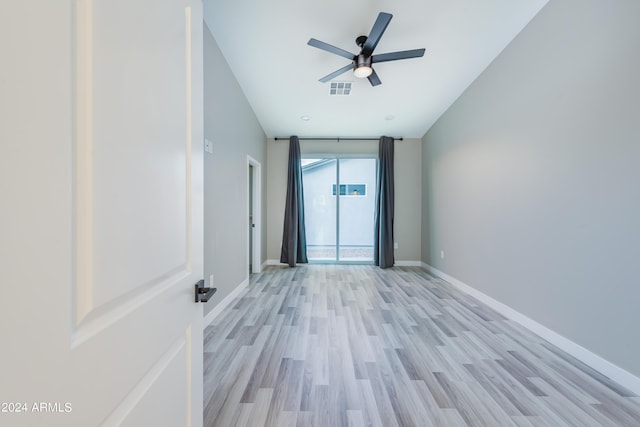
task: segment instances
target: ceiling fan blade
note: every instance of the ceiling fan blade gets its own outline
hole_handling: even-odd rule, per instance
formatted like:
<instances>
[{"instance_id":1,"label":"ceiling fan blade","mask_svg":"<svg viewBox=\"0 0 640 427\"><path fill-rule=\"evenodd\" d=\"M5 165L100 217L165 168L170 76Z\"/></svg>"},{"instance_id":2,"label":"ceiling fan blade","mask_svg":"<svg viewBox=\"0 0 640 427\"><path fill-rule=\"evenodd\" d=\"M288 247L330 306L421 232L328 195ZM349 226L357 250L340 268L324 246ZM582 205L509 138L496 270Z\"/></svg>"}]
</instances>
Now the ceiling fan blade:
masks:
<instances>
[{"instance_id":1,"label":"ceiling fan blade","mask_svg":"<svg viewBox=\"0 0 640 427\"><path fill-rule=\"evenodd\" d=\"M349 64L337 70L318 80L321 82L325 83L338 76L350 70L353 70L353 64Z\"/></svg>"},{"instance_id":2,"label":"ceiling fan blade","mask_svg":"<svg viewBox=\"0 0 640 427\"><path fill-rule=\"evenodd\" d=\"M353 60L355 56L354 54L342 49L329 44L318 40L311 37L307 44L309 45L326 51L346 58L350 60Z\"/></svg>"},{"instance_id":3,"label":"ceiling fan blade","mask_svg":"<svg viewBox=\"0 0 640 427\"><path fill-rule=\"evenodd\" d=\"M417 49L404 51L400 51L394 52L375 55L371 56L372 63L376 63L407 59L421 57L425 54L425 48L421 49Z\"/></svg>"},{"instance_id":4,"label":"ceiling fan blade","mask_svg":"<svg viewBox=\"0 0 640 427\"><path fill-rule=\"evenodd\" d=\"M361 53L367 56L370 56L380 40L388 25L393 15L387 13L381 12L378 16L366 41L364 45Z\"/></svg>"},{"instance_id":5,"label":"ceiling fan blade","mask_svg":"<svg viewBox=\"0 0 640 427\"><path fill-rule=\"evenodd\" d=\"M372 86L376 86L381 84L382 83L377 74L375 71L376 70L373 70L371 75L370 75L367 77Z\"/></svg>"}]
</instances>

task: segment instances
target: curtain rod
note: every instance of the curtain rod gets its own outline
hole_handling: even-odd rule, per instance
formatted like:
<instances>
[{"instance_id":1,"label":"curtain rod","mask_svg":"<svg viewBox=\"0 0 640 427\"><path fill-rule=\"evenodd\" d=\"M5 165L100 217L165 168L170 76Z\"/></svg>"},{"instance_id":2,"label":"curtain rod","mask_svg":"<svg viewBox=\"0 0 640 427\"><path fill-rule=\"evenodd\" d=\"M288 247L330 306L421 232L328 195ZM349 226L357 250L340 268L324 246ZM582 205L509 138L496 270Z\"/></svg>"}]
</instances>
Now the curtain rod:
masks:
<instances>
[{"instance_id":1,"label":"curtain rod","mask_svg":"<svg viewBox=\"0 0 640 427\"><path fill-rule=\"evenodd\" d=\"M346 141L377 141L381 138L368 138L364 137L360 138L348 137L316 137L318 138L310 137L299 137L298 140L327 140L336 141L340 142L341 140ZM280 140L284 140L289 141L290 137L276 137L273 139L277 141ZM395 141L403 141L403 136L398 138L394 138Z\"/></svg>"}]
</instances>

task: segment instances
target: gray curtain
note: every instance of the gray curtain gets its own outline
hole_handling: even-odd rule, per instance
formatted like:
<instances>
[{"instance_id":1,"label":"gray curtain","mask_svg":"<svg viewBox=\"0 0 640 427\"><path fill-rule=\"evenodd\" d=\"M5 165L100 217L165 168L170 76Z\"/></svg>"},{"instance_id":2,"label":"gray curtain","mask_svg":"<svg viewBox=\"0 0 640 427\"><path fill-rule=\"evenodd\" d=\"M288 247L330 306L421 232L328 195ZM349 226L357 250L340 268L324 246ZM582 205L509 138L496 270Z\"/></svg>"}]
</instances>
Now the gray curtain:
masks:
<instances>
[{"instance_id":1,"label":"gray curtain","mask_svg":"<svg viewBox=\"0 0 640 427\"><path fill-rule=\"evenodd\" d=\"M374 223L374 264L383 268L393 267L394 263L394 239L393 232L394 210L394 138L390 137L382 136L379 142L379 155L376 182L376 193Z\"/></svg>"},{"instance_id":2,"label":"gray curtain","mask_svg":"<svg viewBox=\"0 0 640 427\"><path fill-rule=\"evenodd\" d=\"M307 263L305 226L304 217L304 205L301 158L299 140L297 136L291 136L289 143L288 176L284 223L282 244L280 262L288 264L290 267L294 267L297 263Z\"/></svg>"}]
</instances>

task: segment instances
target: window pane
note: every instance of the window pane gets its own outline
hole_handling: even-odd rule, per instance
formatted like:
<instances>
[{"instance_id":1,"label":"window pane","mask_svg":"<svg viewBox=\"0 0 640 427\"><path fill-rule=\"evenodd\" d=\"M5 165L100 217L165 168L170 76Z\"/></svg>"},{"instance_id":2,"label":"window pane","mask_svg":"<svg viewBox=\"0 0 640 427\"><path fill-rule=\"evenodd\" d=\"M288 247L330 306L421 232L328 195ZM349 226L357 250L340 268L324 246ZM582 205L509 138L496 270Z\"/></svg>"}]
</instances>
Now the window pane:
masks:
<instances>
[{"instance_id":1,"label":"window pane","mask_svg":"<svg viewBox=\"0 0 640 427\"><path fill-rule=\"evenodd\" d=\"M340 159L340 181L347 187L345 197L341 197L339 203L339 261L371 261L373 257L373 235L375 192L372 191L375 187L376 159Z\"/></svg>"},{"instance_id":2,"label":"window pane","mask_svg":"<svg viewBox=\"0 0 640 427\"><path fill-rule=\"evenodd\" d=\"M340 186L340 195L345 195L347 190L345 189L347 188L346 185L342 184ZM333 184L332 187L332 193L334 197L336 194L336 184Z\"/></svg>"},{"instance_id":3,"label":"window pane","mask_svg":"<svg viewBox=\"0 0 640 427\"><path fill-rule=\"evenodd\" d=\"M348 184L347 187L347 194L351 196L366 196L366 185L364 184Z\"/></svg>"},{"instance_id":4,"label":"window pane","mask_svg":"<svg viewBox=\"0 0 640 427\"><path fill-rule=\"evenodd\" d=\"M302 163L303 174L305 221L307 248L307 255L310 260L321 261L336 260L336 173L337 163L336 159L305 159ZM342 192L342 185L340 191Z\"/></svg>"}]
</instances>

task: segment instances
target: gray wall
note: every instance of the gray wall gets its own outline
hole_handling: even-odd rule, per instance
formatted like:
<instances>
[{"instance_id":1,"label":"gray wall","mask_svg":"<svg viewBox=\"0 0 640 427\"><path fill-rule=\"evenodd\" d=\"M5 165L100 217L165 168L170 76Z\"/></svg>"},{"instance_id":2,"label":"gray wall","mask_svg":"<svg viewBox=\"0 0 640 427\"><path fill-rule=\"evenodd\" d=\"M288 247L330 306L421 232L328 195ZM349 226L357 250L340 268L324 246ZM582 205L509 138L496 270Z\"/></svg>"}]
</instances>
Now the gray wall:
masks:
<instances>
[{"instance_id":1,"label":"gray wall","mask_svg":"<svg viewBox=\"0 0 640 427\"><path fill-rule=\"evenodd\" d=\"M210 274L214 274L214 286L218 288L218 292L205 308L205 314L209 311L248 277L247 245L248 213L248 175L247 154L262 164L262 198L261 215L264 221L266 214L266 137L251 108L209 30L205 24L204 37L204 92L205 138L213 141L213 154L205 153L204 176L205 180L204 231L205 280L208 284ZM261 260L265 261L266 247L266 228L263 223Z\"/></svg>"},{"instance_id":2,"label":"gray wall","mask_svg":"<svg viewBox=\"0 0 640 427\"><path fill-rule=\"evenodd\" d=\"M421 225L421 162L422 148L420 139L406 139L395 143L395 183L396 187L395 202L395 240L399 246L395 253L396 261L420 261L421 257L420 249L421 245L420 233ZM286 181L288 154L288 142L284 141L269 139L267 146L267 162L269 166L267 176L267 191L269 195L269 203L267 207L267 259L272 260L279 260L280 256L286 187ZM371 155L377 156L378 148L378 141L301 141L301 152L303 156L332 154Z\"/></svg>"},{"instance_id":3,"label":"gray wall","mask_svg":"<svg viewBox=\"0 0 640 427\"><path fill-rule=\"evenodd\" d=\"M630 372L640 376L640 310L640 281L637 269L640 237L640 24L640 2L633 0L552 0L423 137L423 261L498 300Z\"/></svg>"}]
</instances>

